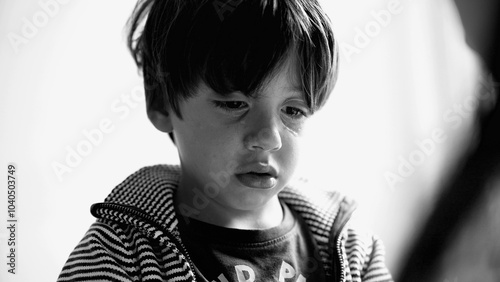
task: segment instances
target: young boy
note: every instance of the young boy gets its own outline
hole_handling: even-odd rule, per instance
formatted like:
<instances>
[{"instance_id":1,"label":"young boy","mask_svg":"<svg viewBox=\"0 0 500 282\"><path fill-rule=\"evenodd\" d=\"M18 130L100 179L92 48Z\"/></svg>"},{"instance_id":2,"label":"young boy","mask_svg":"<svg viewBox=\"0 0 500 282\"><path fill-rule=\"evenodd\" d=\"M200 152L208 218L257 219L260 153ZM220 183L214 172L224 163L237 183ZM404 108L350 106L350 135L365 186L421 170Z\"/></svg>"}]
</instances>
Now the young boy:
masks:
<instances>
[{"instance_id":1,"label":"young boy","mask_svg":"<svg viewBox=\"0 0 500 282\"><path fill-rule=\"evenodd\" d=\"M157 129L170 135L178 150L181 166L158 165L141 169L116 187L104 202L92 206L92 213L97 219L70 257L59 277L59 281L369 281L393 281L385 266L381 242L373 237L360 234L346 226L355 205L336 193L322 193L293 189L289 184L298 160L299 143L308 118L325 103L337 77L338 49L328 20L316 0L230 0L145 0L139 2L130 20L129 47L144 76L148 117Z\"/></svg>"}]
</instances>

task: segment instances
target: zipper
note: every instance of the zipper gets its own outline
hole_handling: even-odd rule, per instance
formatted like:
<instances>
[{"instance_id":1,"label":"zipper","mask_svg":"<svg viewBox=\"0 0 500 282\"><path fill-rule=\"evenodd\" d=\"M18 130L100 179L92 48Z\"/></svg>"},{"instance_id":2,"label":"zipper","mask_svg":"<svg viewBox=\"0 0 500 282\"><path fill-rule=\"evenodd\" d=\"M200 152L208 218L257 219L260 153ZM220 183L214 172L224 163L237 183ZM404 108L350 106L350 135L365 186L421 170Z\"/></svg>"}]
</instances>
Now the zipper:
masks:
<instances>
[{"instance_id":1,"label":"zipper","mask_svg":"<svg viewBox=\"0 0 500 282\"><path fill-rule=\"evenodd\" d=\"M345 278L345 275L343 270L344 260L341 248L341 236L347 223L356 207L355 202L344 198L340 204L339 211L334 222L332 226L332 235L331 239L332 244L335 244L334 249L336 249L332 252L333 268L334 275L339 271L339 282L344 282ZM337 254L338 260L334 260L334 254ZM338 232L334 233L333 230L338 230Z\"/></svg>"},{"instance_id":2,"label":"zipper","mask_svg":"<svg viewBox=\"0 0 500 282\"><path fill-rule=\"evenodd\" d=\"M337 271L341 272L340 273L339 282L343 282L345 279L345 275L343 270L344 260L343 255L341 249L341 238L340 234L343 232L340 232L338 236L335 237L337 238L336 241L335 250L337 255L338 255L339 260L338 261ZM344 225L345 227L345 222Z\"/></svg>"},{"instance_id":3,"label":"zipper","mask_svg":"<svg viewBox=\"0 0 500 282\"><path fill-rule=\"evenodd\" d=\"M96 213L97 209L105 208L119 211L123 213L128 213L138 217L144 220L158 229L164 232L164 233L185 256L193 274L193 282L196 282L196 277L194 264L191 259L189 254L185 246L180 239L169 231L164 229L155 221L153 217L145 213L141 210L133 206L127 206L119 204L107 203L98 203L91 206L91 213L96 217L100 217Z\"/></svg>"}]
</instances>

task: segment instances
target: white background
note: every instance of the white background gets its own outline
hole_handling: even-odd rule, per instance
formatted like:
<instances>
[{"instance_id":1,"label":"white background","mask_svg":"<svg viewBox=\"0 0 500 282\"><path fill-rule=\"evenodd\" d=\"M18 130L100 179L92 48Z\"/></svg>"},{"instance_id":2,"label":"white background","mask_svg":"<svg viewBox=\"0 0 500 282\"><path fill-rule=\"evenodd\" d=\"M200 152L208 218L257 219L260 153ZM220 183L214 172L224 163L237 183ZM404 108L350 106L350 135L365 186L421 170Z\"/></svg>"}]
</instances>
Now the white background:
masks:
<instances>
[{"instance_id":1,"label":"white background","mask_svg":"<svg viewBox=\"0 0 500 282\"><path fill-rule=\"evenodd\" d=\"M18 244L16 275L8 274L6 262L8 232L2 223L0 230L0 281L55 281L66 259L94 219L89 212L90 204L103 200L113 187L131 173L145 165L178 162L175 149L166 135L157 132L147 119L140 76L126 47L124 25L136 1L69 0L57 2L49 14L43 7L48 0L0 0L0 173L5 181L0 184L0 219L7 224L7 164L13 161L17 166L18 188L17 192ZM315 116L300 174L321 188L338 190L355 198L360 205L353 221L378 234L386 244L388 266L396 274L409 243L429 209L439 186L470 135L470 121L473 111L457 112L457 107L463 106L474 89L478 68L475 57L465 44L459 19L451 1L369 0L337 1L325 0L323 4L332 21L342 50L339 81L327 106ZM110 122L110 130L78 160L68 163L68 153L88 141L84 133L98 129L102 120ZM396 174L402 161L419 154L425 159L392 188L385 177L388 170ZM424 155L417 143L430 139L434 130L441 130L447 138ZM70 170L58 175L54 169L54 164L66 165ZM389 11L390 17L380 17L382 10Z\"/></svg>"}]
</instances>

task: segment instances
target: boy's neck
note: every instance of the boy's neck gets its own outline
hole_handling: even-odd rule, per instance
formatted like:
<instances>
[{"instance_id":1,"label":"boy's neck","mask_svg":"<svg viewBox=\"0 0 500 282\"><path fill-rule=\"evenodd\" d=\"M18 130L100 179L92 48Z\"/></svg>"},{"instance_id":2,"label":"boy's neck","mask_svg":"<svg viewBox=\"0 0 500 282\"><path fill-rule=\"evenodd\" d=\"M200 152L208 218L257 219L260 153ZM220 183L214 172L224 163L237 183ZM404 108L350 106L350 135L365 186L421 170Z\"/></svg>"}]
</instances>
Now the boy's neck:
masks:
<instances>
[{"instance_id":1,"label":"boy's neck","mask_svg":"<svg viewBox=\"0 0 500 282\"><path fill-rule=\"evenodd\" d=\"M283 219L284 215L283 209L279 200L278 196L274 196L263 206L257 209L251 210L244 210L232 209L219 205L216 201L210 200L209 202L203 210L196 213L189 214L188 217L204 222L223 227L228 228L247 230L259 230L268 229L280 225ZM186 207L186 203L192 203L193 195L189 195L186 191L191 191L188 189L181 189L179 186L175 198L175 207L180 217L185 216L185 213L182 212L183 208L182 206Z\"/></svg>"}]
</instances>

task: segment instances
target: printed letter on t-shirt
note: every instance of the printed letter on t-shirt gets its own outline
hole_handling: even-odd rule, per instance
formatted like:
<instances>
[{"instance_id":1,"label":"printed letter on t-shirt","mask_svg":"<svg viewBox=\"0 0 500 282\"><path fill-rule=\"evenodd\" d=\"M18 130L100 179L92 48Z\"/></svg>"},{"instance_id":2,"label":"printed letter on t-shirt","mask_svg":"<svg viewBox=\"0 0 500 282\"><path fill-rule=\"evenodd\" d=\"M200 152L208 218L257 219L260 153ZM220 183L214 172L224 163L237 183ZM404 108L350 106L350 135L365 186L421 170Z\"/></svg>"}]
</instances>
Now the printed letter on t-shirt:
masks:
<instances>
[{"instance_id":1,"label":"printed letter on t-shirt","mask_svg":"<svg viewBox=\"0 0 500 282\"><path fill-rule=\"evenodd\" d=\"M281 282L285 282L285 279L292 278L295 276L296 272L292 265L288 264L287 262L283 261L280 270L279 277L279 281ZM300 274L296 281L297 282L306 282L306 280L304 276Z\"/></svg>"},{"instance_id":2,"label":"printed letter on t-shirt","mask_svg":"<svg viewBox=\"0 0 500 282\"><path fill-rule=\"evenodd\" d=\"M244 265L236 265L235 268L237 274L238 282L254 282L255 280L255 275L254 271L251 267ZM248 277L248 278L246 277L247 275ZM246 272L246 276L245 274Z\"/></svg>"},{"instance_id":3,"label":"printed letter on t-shirt","mask_svg":"<svg viewBox=\"0 0 500 282\"><path fill-rule=\"evenodd\" d=\"M281 282L285 282L285 279L288 278L293 278L295 275L295 269L289 264L284 261L283 260L280 270L279 277L279 281Z\"/></svg>"}]
</instances>

